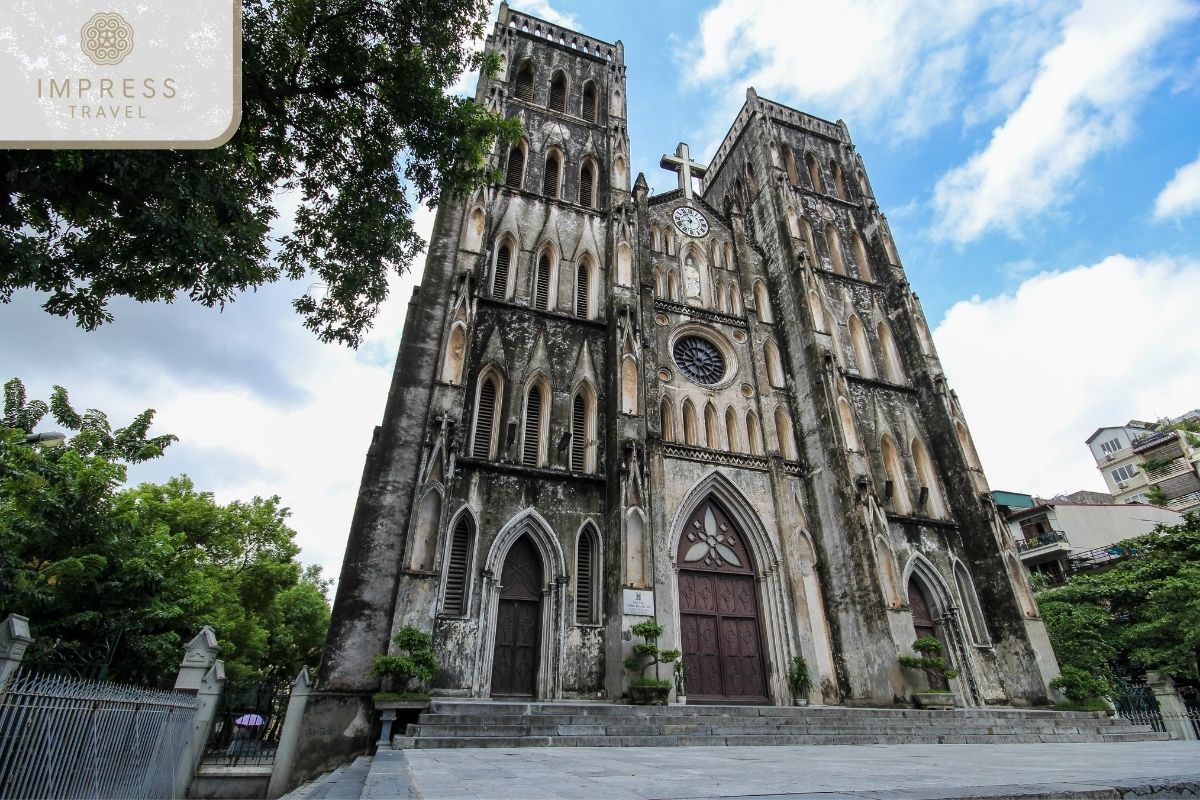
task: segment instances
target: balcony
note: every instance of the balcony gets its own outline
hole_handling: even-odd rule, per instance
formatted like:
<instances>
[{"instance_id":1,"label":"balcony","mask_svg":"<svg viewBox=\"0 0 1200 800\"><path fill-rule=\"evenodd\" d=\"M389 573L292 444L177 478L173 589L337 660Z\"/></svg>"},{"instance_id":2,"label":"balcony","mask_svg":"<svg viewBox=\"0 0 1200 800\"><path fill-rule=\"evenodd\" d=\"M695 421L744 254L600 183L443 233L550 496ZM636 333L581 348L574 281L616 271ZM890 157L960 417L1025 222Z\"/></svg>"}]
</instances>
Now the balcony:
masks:
<instances>
[{"instance_id":1,"label":"balcony","mask_svg":"<svg viewBox=\"0 0 1200 800\"><path fill-rule=\"evenodd\" d=\"M1064 549L1069 550L1065 533L1061 531L1047 531L1047 532L1036 534L1025 539L1016 541L1018 552L1023 553L1035 550L1062 542Z\"/></svg>"},{"instance_id":2,"label":"balcony","mask_svg":"<svg viewBox=\"0 0 1200 800\"><path fill-rule=\"evenodd\" d=\"M1101 567L1105 567L1111 564L1129 557L1137 555L1136 551L1132 551L1115 545L1076 553L1070 556L1068 560L1068 572L1072 574L1091 571Z\"/></svg>"},{"instance_id":3,"label":"balcony","mask_svg":"<svg viewBox=\"0 0 1200 800\"><path fill-rule=\"evenodd\" d=\"M1146 465L1142 465L1147 478L1150 482L1155 483L1191 471L1191 463L1185 458L1175 458L1152 469Z\"/></svg>"},{"instance_id":4,"label":"balcony","mask_svg":"<svg viewBox=\"0 0 1200 800\"><path fill-rule=\"evenodd\" d=\"M1168 500L1166 506L1168 509L1182 513L1200 507L1200 490Z\"/></svg>"},{"instance_id":5,"label":"balcony","mask_svg":"<svg viewBox=\"0 0 1200 800\"><path fill-rule=\"evenodd\" d=\"M1145 435L1134 440L1133 445L1133 452L1142 453L1157 446L1176 438L1176 432L1173 430L1168 430Z\"/></svg>"}]
</instances>

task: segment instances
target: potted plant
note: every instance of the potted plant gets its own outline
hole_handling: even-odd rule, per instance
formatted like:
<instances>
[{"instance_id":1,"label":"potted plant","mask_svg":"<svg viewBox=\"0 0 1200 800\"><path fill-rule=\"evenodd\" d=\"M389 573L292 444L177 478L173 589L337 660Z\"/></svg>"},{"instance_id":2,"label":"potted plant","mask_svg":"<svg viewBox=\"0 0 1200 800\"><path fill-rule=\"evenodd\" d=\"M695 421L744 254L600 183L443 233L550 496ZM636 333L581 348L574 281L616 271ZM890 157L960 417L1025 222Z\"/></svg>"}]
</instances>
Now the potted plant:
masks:
<instances>
[{"instance_id":1,"label":"potted plant","mask_svg":"<svg viewBox=\"0 0 1200 800\"><path fill-rule=\"evenodd\" d=\"M631 632L644 641L633 645L633 654L624 660L623 667L634 675L630 682L630 695L636 705L665 705L671 689L671 681L658 677L658 664L676 662L682 654L677 650L661 650L656 643L665 629L652 618L632 626ZM646 672L651 669L655 670L653 676L647 676Z\"/></svg>"},{"instance_id":2,"label":"potted plant","mask_svg":"<svg viewBox=\"0 0 1200 800\"><path fill-rule=\"evenodd\" d=\"M682 657L674 662L674 676L676 692L676 703L682 705L686 705L686 680L684 663Z\"/></svg>"},{"instance_id":3,"label":"potted plant","mask_svg":"<svg viewBox=\"0 0 1200 800\"><path fill-rule=\"evenodd\" d=\"M788 682L793 694L795 706L808 706L808 695L812 687L808 664L803 656L798 654L792 658L788 673Z\"/></svg>"},{"instance_id":4,"label":"potted plant","mask_svg":"<svg viewBox=\"0 0 1200 800\"><path fill-rule=\"evenodd\" d=\"M425 690L426 685L435 678L440 671L440 665L433 650L431 636L410 625L405 625L393 638L396 654L375 656L370 674L384 679L384 690L375 695L377 709L383 704L393 708L428 706L429 695Z\"/></svg>"},{"instance_id":5,"label":"potted plant","mask_svg":"<svg viewBox=\"0 0 1200 800\"><path fill-rule=\"evenodd\" d=\"M898 657L898 663L907 668L921 670L925 675L930 689L925 691L914 691L912 695L915 708L925 708L950 709L955 706L955 695L948 690L931 688L937 686L947 685L948 679L957 678L960 671L948 667L946 659L941 655L943 644L934 637L924 636L915 641L911 648L920 655L916 656L903 655Z\"/></svg>"}]
</instances>

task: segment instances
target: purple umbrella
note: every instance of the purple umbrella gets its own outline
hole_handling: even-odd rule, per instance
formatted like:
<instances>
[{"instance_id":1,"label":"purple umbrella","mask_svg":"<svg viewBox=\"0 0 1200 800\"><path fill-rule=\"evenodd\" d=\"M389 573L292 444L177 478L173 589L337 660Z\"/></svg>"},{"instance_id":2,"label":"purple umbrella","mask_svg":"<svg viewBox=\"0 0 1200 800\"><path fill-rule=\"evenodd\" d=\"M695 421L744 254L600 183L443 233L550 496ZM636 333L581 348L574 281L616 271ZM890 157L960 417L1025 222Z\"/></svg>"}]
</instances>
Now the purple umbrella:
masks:
<instances>
[{"instance_id":1,"label":"purple umbrella","mask_svg":"<svg viewBox=\"0 0 1200 800\"><path fill-rule=\"evenodd\" d=\"M235 725L249 727L260 726L264 724L264 718L256 714L246 714L235 720Z\"/></svg>"}]
</instances>

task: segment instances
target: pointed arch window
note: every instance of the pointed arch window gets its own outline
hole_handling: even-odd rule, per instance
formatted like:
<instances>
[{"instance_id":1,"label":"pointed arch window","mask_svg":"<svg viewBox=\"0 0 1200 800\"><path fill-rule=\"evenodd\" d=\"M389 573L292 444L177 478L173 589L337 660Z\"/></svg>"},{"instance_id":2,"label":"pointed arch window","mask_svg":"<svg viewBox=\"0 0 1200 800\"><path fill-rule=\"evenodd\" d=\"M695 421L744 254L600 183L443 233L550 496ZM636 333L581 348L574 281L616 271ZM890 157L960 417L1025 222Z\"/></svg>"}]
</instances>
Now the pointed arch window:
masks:
<instances>
[{"instance_id":1,"label":"pointed arch window","mask_svg":"<svg viewBox=\"0 0 1200 800\"><path fill-rule=\"evenodd\" d=\"M877 333L880 347L883 357L886 379L894 384L904 384L906 381L899 354L889 328L885 322L879 321L877 328Z\"/></svg>"},{"instance_id":2,"label":"pointed arch window","mask_svg":"<svg viewBox=\"0 0 1200 800\"><path fill-rule=\"evenodd\" d=\"M561 160L556 150L551 152L546 156L543 180L543 194L549 197L558 198L559 196L561 164Z\"/></svg>"},{"instance_id":3,"label":"pointed arch window","mask_svg":"<svg viewBox=\"0 0 1200 800\"><path fill-rule=\"evenodd\" d=\"M786 211L789 235L795 239L801 238L802 234L799 223L799 219L794 209L790 205Z\"/></svg>"},{"instance_id":4,"label":"pointed arch window","mask_svg":"<svg viewBox=\"0 0 1200 800\"><path fill-rule=\"evenodd\" d=\"M524 426L522 444L522 465L539 467L545 464L545 446L550 398L549 388L544 378L538 376L527 386L524 410Z\"/></svg>"},{"instance_id":5,"label":"pointed arch window","mask_svg":"<svg viewBox=\"0 0 1200 800\"><path fill-rule=\"evenodd\" d=\"M753 289L757 314L758 318L760 322L769 323L773 323L773 316L768 293L765 283L760 280L756 280Z\"/></svg>"},{"instance_id":6,"label":"pointed arch window","mask_svg":"<svg viewBox=\"0 0 1200 800\"><path fill-rule=\"evenodd\" d=\"M548 108L553 111L566 112L567 84L564 74L560 71L555 73L552 79L550 89Z\"/></svg>"},{"instance_id":7,"label":"pointed arch window","mask_svg":"<svg viewBox=\"0 0 1200 800\"><path fill-rule=\"evenodd\" d=\"M657 225L652 225L650 231L650 242L651 250L657 252L661 252L662 247L661 240L661 232Z\"/></svg>"},{"instance_id":8,"label":"pointed arch window","mask_svg":"<svg viewBox=\"0 0 1200 800\"><path fill-rule=\"evenodd\" d=\"M846 275L846 270L841 245L840 238L836 230L832 224L827 224L825 228L825 236L827 247L829 251L832 264L833 271L839 274Z\"/></svg>"},{"instance_id":9,"label":"pointed arch window","mask_svg":"<svg viewBox=\"0 0 1200 800\"><path fill-rule=\"evenodd\" d=\"M858 276L861 280L871 282L873 278L870 268L868 256L864 240L859 232L856 229L852 234L852 243Z\"/></svg>"},{"instance_id":10,"label":"pointed arch window","mask_svg":"<svg viewBox=\"0 0 1200 800\"><path fill-rule=\"evenodd\" d=\"M526 61L522 66L517 75L515 83L515 89L514 93L517 98L526 102L533 102L533 90L534 76L532 62Z\"/></svg>"},{"instance_id":11,"label":"pointed arch window","mask_svg":"<svg viewBox=\"0 0 1200 800\"><path fill-rule=\"evenodd\" d=\"M857 183L861 194L864 198L869 197L870 193L866 177L862 170L856 170Z\"/></svg>"},{"instance_id":12,"label":"pointed arch window","mask_svg":"<svg viewBox=\"0 0 1200 800\"><path fill-rule=\"evenodd\" d=\"M509 298L511 267L514 249L510 240L504 239L497 250L495 260L491 292L493 298L502 300Z\"/></svg>"},{"instance_id":13,"label":"pointed arch window","mask_svg":"<svg viewBox=\"0 0 1200 800\"><path fill-rule=\"evenodd\" d=\"M727 242L723 245L724 253L723 263L725 269L734 269L734 264L733 249L731 244Z\"/></svg>"},{"instance_id":14,"label":"pointed arch window","mask_svg":"<svg viewBox=\"0 0 1200 800\"><path fill-rule=\"evenodd\" d=\"M761 457L764 453L760 427L758 419L754 412L749 411L746 417L746 431L750 454Z\"/></svg>"},{"instance_id":15,"label":"pointed arch window","mask_svg":"<svg viewBox=\"0 0 1200 800\"><path fill-rule=\"evenodd\" d=\"M442 380L447 383L458 384L462 383L462 377L466 344L465 324L458 322L452 326L444 359L442 374Z\"/></svg>"},{"instance_id":16,"label":"pointed arch window","mask_svg":"<svg viewBox=\"0 0 1200 800\"><path fill-rule=\"evenodd\" d=\"M856 431L853 415L848 401L843 396L839 396L837 402L837 408L839 417L839 421L846 444L848 450L856 451L860 449L860 445Z\"/></svg>"},{"instance_id":17,"label":"pointed arch window","mask_svg":"<svg viewBox=\"0 0 1200 800\"><path fill-rule=\"evenodd\" d=\"M728 406L726 411L725 418L728 449L731 452L744 452L741 442L740 437L737 413L732 406Z\"/></svg>"},{"instance_id":18,"label":"pointed arch window","mask_svg":"<svg viewBox=\"0 0 1200 800\"><path fill-rule=\"evenodd\" d=\"M861 376L872 379L876 377L875 369L864 327L856 314L850 314L847 325L856 366Z\"/></svg>"},{"instance_id":19,"label":"pointed arch window","mask_svg":"<svg viewBox=\"0 0 1200 800\"><path fill-rule=\"evenodd\" d=\"M463 239L463 248L467 250L478 251L482 248L486 217L483 209L477 207L472 210L468 217Z\"/></svg>"},{"instance_id":20,"label":"pointed arch window","mask_svg":"<svg viewBox=\"0 0 1200 800\"><path fill-rule=\"evenodd\" d=\"M472 457L480 459L491 459L495 457L497 423L499 416L502 383L499 375L493 369L484 373L480 381L476 399L473 438L471 451Z\"/></svg>"},{"instance_id":21,"label":"pointed arch window","mask_svg":"<svg viewBox=\"0 0 1200 800\"><path fill-rule=\"evenodd\" d=\"M585 383L579 387L572 400L570 458L570 470L580 472L594 472L595 412L596 405L595 395L589 384Z\"/></svg>"},{"instance_id":22,"label":"pointed arch window","mask_svg":"<svg viewBox=\"0 0 1200 800\"><path fill-rule=\"evenodd\" d=\"M786 172L788 177L789 184L793 187L800 187L801 183L799 177L794 151L786 145L784 145L784 156Z\"/></svg>"},{"instance_id":23,"label":"pointed arch window","mask_svg":"<svg viewBox=\"0 0 1200 800\"><path fill-rule=\"evenodd\" d=\"M410 546L409 563L410 570L421 572L432 572L437 538L441 523L442 495L441 491L435 487L426 492L420 503Z\"/></svg>"},{"instance_id":24,"label":"pointed arch window","mask_svg":"<svg viewBox=\"0 0 1200 800\"><path fill-rule=\"evenodd\" d=\"M976 592L969 574L961 562L955 559L953 573L960 598L960 602L966 613L969 631L974 644L984 646L990 643L985 622Z\"/></svg>"},{"instance_id":25,"label":"pointed arch window","mask_svg":"<svg viewBox=\"0 0 1200 800\"><path fill-rule=\"evenodd\" d=\"M718 415L715 407L710 400L706 405L704 414L705 422L705 432L706 446L710 449L721 449Z\"/></svg>"},{"instance_id":26,"label":"pointed arch window","mask_svg":"<svg viewBox=\"0 0 1200 800\"><path fill-rule=\"evenodd\" d=\"M656 297L665 297L665 285L662 272L658 267L655 267L653 271L654 292Z\"/></svg>"},{"instance_id":27,"label":"pointed arch window","mask_svg":"<svg viewBox=\"0 0 1200 800\"><path fill-rule=\"evenodd\" d=\"M694 405L690 399L685 399L683 405L683 417L684 439L685 444L693 446L698 446L701 444L699 438L699 428L698 421Z\"/></svg>"},{"instance_id":28,"label":"pointed arch window","mask_svg":"<svg viewBox=\"0 0 1200 800\"><path fill-rule=\"evenodd\" d=\"M525 156L523 142L521 145L511 148L509 154L506 169L505 185L511 188L522 189L523 183Z\"/></svg>"},{"instance_id":29,"label":"pointed arch window","mask_svg":"<svg viewBox=\"0 0 1200 800\"><path fill-rule=\"evenodd\" d=\"M592 524L588 522L581 531L578 538L576 552L575 589L576 610L575 618L576 624L589 625L599 624L601 570L600 566L601 550L599 536Z\"/></svg>"},{"instance_id":30,"label":"pointed arch window","mask_svg":"<svg viewBox=\"0 0 1200 800\"><path fill-rule=\"evenodd\" d=\"M664 232L664 245L666 254L671 255L675 255L675 243L673 231L670 227L667 227Z\"/></svg>"},{"instance_id":31,"label":"pointed arch window","mask_svg":"<svg viewBox=\"0 0 1200 800\"><path fill-rule=\"evenodd\" d=\"M749 161L744 166L745 179L749 197L754 197L758 192L758 184Z\"/></svg>"},{"instance_id":32,"label":"pointed arch window","mask_svg":"<svg viewBox=\"0 0 1200 800\"><path fill-rule=\"evenodd\" d=\"M780 453L785 460L793 461L797 460L797 456L791 420L782 404L775 409L774 418Z\"/></svg>"},{"instance_id":33,"label":"pointed arch window","mask_svg":"<svg viewBox=\"0 0 1200 800\"><path fill-rule=\"evenodd\" d=\"M811 153L806 153L805 160L811 185L814 192L822 193L826 192L821 173L820 165L817 160Z\"/></svg>"},{"instance_id":34,"label":"pointed arch window","mask_svg":"<svg viewBox=\"0 0 1200 800\"><path fill-rule=\"evenodd\" d=\"M546 311L551 309L552 264L550 251L543 251L538 258L533 287L533 305L535 309Z\"/></svg>"},{"instance_id":35,"label":"pointed arch window","mask_svg":"<svg viewBox=\"0 0 1200 800\"><path fill-rule=\"evenodd\" d=\"M597 172L594 162L590 159L585 159L580 172L580 177L579 204L589 208L595 208L595 180Z\"/></svg>"},{"instance_id":36,"label":"pointed arch window","mask_svg":"<svg viewBox=\"0 0 1200 800\"><path fill-rule=\"evenodd\" d=\"M847 187L845 183L843 172L839 164L835 161L830 161L830 168L835 190L836 196L843 201L849 201L849 195Z\"/></svg>"},{"instance_id":37,"label":"pointed arch window","mask_svg":"<svg viewBox=\"0 0 1200 800\"><path fill-rule=\"evenodd\" d=\"M637 364L633 355L626 355L622 360L621 383L621 409L623 414L638 415L638 387Z\"/></svg>"},{"instance_id":38,"label":"pointed arch window","mask_svg":"<svg viewBox=\"0 0 1200 800\"><path fill-rule=\"evenodd\" d=\"M785 381L780 354L778 349L773 341L768 340L764 347L764 354L769 382L772 387L781 388L785 387Z\"/></svg>"},{"instance_id":39,"label":"pointed arch window","mask_svg":"<svg viewBox=\"0 0 1200 800\"><path fill-rule=\"evenodd\" d=\"M808 261L810 265L814 265L818 264L818 258L812 225L806 217L801 217L800 221L802 234L807 250Z\"/></svg>"},{"instance_id":40,"label":"pointed arch window","mask_svg":"<svg viewBox=\"0 0 1200 800\"><path fill-rule=\"evenodd\" d=\"M808 294L810 310L812 314L816 331L822 333L829 333L829 329L826 318L823 306L817 293L814 289L810 289Z\"/></svg>"},{"instance_id":41,"label":"pointed arch window","mask_svg":"<svg viewBox=\"0 0 1200 800\"><path fill-rule=\"evenodd\" d=\"M886 499L890 500L891 506L898 514L912 514L911 499L904 471L903 464L896 446L890 435L884 434L881 438L880 445L886 480L884 493Z\"/></svg>"},{"instance_id":42,"label":"pointed arch window","mask_svg":"<svg viewBox=\"0 0 1200 800\"><path fill-rule=\"evenodd\" d=\"M676 436L673 405L671 401L668 397L664 396L660 402L660 415L662 434L662 439L668 442L672 442L676 441Z\"/></svg>"},{"instance_id":43,"label":"pointed arch window","mask_svg":"<svg viewBox=\"0 0 1200 800\"><path fill-rule=\"evenodd\" d=\"M631 249L627 243L623 241L618 244L617 251L617 283L623 286L632 286L632 253Z\"/></svg>"},{"instance_id":44,"label":"pointed arch window","mask_svg":"<svg viewBox=\"0 0 1200 800\"><path fill-rule=\"evenodd\" d=\"M597 94L594 82L588 81L584 87L582 97L582 116L585 120L595 123L597 120Z\"/></svg>"},{"instance_id":45,"label":"pointed arch window","mask_svg":"<svg viewBox=\"0 0 1200 800\"><path fill-rule=\"evenodd\" d=\"M451 533L446 561L442 614L451 617L463 617L467 612L469 589L470 563L473 552L474 532L474 521L470 514L464 511L459 515Z\"/></svg>"},{"instance_id":46,"label":"pointed arch window","mask_svg":"<svg viewBox=\"0 0 1200 800\"><path fill-rule=\"evenodd\" d=\"M962 421L956 419L954 425L957 438L967 460L969 467L977 470L982 469L977 452L974 447L966 428Z\"/></svg>"},{"instance_id":47,"label":"pointed arch window","mask_svg":"<svg viewBox=\"0 0 1200 800\"><path fill-rule=\"evenodd\" d=\"M593 317L592 303L594 295L594 268L590 257L584 255L580 260L577 266L576 275L575 314L579 318L589 319Z\"/></svg>"},{"instance_id":48,"label":"pointed arch window","mask_svg":"<svg viewBox=\"0 0 1200 800\"><path fill-rule=\"evenodd\" d=\"M920 439L914 438L911 444L912 455L917 475L922 484L919 494L919 500L923 500L922 511L928 516L936 518L942 518L946 516L946 510L932 462L926 449Z\"/></svg>"},{"instance_id":49,"label":"pointed arch window","mask_svg":"<svg viewBox=\"0 0 1200 800\"><path fill-rule=\"evenodd\" d=\"M731 283L728 288L728 306L730 314L740 316L742 313L740 294L736 283Z\"/></svg>"},{"instance_id":50,"label":"pointed arch window","mask_svg":"<svg viewBox=\"0 0 1200 800\"><path fill-rule=\"evenodd\" d=\"M678 272L672 269L668 274L668 291L669 299L678 302L682 301Z\"/></svg>"}]
</instances>

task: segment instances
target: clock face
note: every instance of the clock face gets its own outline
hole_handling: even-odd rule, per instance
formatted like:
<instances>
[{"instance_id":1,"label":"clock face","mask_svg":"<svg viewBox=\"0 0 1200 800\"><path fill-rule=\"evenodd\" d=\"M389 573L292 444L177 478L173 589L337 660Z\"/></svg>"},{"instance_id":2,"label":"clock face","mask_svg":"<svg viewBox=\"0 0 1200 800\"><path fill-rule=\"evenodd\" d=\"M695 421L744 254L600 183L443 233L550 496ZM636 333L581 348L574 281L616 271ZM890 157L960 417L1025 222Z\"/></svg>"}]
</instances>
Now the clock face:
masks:
<instances>
[{"instance_id":1,"label":"clock face","mask_svg":"<svg viewBox=\"0 0 1200 800\"><path fill-rule=\"evenodd\" d=\"M705 217L698 211L689 207L678 207L673 214L673 219L676 226L681 232L690 237L702 237L709 231L709 225Z\"/></svg>"}]
</instances>

